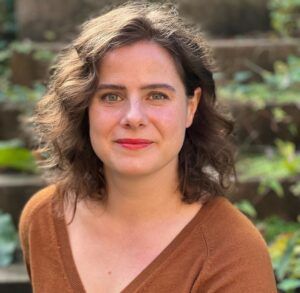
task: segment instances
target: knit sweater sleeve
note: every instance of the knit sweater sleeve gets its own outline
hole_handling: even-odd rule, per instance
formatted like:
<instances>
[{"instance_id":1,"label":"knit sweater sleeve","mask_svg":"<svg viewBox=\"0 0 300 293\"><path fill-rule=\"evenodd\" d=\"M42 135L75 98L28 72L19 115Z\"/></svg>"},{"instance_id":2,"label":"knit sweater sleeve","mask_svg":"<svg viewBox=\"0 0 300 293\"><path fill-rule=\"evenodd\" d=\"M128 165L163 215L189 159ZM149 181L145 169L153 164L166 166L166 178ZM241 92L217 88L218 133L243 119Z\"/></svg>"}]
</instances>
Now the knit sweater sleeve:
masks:
<instances>
[{"instance_id":1,"label":"knit sweater sleeve","mask_svg":"<svg viewBox=\"0 0 300 293\"><path fill-rule=\"evenodd\" d=\"M26 264L26 268L30 279L31 280L30 260L29 245L29 240L31 217L31 209L29 204L27 203L23 209L20 217L18 230L19 232L19 236L21 247L22 250L24 263Z\"/></svg>"},{"instance_id":2,"label":"knit sweater sleeve","mask_svg":"<svg viewBox=\"0 0 300 293\"><path fill-rule=\"evenodd\" d=\"M202 293L254 293L275 293L277 292L275 279L270 258L266 244L260 233L248 218L241 213L233 206L227 206L232 211L228 213L222 211L213 218L210 219L211 223L215 221L215 225L204 224L204 236L206 240L208 255L205 263L196 280L193 292ZM217 218L222 220L216 220Z\"/></svg>"},{"instance_id":3,"label":"knit sweater sleeve","mask_svg":"<svg viewBox=\"0 0 300 293\"><path fill-rule=\"evenodd\" d=\"M51 193L54 189L54 186L50 186L43 189L38 192L31 197L25 205L21 213L18 225L18 230L21 248L23 255L23 259L25 263L29 278L32 279L30 260L30 238L32 226L36 214L39 209L45 204L46 200Z\"/></svg>"}]
</instances>

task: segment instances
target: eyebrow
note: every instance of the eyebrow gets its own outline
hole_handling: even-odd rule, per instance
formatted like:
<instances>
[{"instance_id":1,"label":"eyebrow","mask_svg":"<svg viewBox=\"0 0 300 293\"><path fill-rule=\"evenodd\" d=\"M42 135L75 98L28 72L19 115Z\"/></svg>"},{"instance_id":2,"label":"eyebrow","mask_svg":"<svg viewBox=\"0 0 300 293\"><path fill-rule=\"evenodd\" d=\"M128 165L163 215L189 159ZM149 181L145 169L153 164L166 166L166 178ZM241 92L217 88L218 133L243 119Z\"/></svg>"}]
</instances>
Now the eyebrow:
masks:
<instances>
[{"instance_id":1,"label":"eyebrow","mask_svg":"<svg viewBox=\"0 0 300 293\"><path fill-rule=\"evenodd\" d=\"M176 89L172 86L168 84L164 83L157 83L153 84L145 85L139 88L142 90L149 89L157 89L162 88L176 92ZM126 90L126 87L122 85L114 84L100 84L99 86L98 84L97 90L109 89L120 90Z\"/></svg>"}]
</instances>

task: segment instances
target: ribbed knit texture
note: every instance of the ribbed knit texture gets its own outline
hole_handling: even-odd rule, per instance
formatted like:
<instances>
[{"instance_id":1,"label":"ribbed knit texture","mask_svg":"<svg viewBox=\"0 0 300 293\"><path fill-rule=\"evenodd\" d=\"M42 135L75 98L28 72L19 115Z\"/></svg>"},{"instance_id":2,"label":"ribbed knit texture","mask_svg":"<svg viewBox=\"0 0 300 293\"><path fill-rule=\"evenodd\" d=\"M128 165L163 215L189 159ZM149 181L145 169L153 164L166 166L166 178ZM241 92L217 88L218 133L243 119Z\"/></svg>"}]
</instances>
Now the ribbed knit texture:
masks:
<instances>
[{"instance_id":1,"label":"ribbed knit texture","mask_svg":"<svg viewBox=\"0 0 300 293\"><path fill-rule=\"evenodd\" d=\"M125 293L140 292L157 293L216 293L277 293L274 275L266 244L260 233L247 217L231 204L229 200L223 197L216 197L205 204L194 217L154 260L121 291ZM56 209L62 208L61 201L57 195L54 186L50 186L35 194L27 203L22 212L19 224L19 232L24 258L31 281L34 293L72 292L81 293L85 292L73 259L64 217L56 213Z\"/></svg>"}]
</instances>

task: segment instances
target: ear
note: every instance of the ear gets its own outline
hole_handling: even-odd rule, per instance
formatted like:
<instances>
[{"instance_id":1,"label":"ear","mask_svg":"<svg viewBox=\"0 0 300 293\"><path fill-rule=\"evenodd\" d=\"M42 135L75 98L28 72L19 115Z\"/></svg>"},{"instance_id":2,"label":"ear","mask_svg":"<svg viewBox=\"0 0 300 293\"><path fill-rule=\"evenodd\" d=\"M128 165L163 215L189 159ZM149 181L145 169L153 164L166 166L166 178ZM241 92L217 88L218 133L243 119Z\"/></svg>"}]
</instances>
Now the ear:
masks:
<instances>
[{"instance_id":1,"label":"ear","mask_svg":"<svg viewBox=\"0 0 300 293\"><path fill-rule=\"evenodd\" d=\"M194 91L194 95L190 97L188 97L187 106L187 111L186 128L191 127L194 117L196 111L201 98L201 95L202 91L200 87L197 87Z\"/></svg>"}]
</instances>

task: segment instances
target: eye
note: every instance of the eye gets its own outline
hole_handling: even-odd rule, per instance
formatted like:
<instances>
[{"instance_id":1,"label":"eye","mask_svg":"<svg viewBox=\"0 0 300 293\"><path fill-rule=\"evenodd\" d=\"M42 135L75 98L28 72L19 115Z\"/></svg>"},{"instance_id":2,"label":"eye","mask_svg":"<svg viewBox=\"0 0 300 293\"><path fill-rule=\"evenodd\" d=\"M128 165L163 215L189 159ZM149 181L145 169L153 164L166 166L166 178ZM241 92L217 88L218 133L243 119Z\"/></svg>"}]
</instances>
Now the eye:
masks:
<instances>
[{"instance_id":1,"label":"eye","mask_svg":"<svg viewBox=\"0 0 300 293\"><path fill-rule=\"evenodd\" d=\"M168 96L164 94L159 92L154 92L156 93L151 93L150 98L153 100L164 100L169 99Z\"/></svg>"},{"instance_id":2,"label":"eye","mask_svg":"<svg viewBox=\"0 0 300 293\"><path fill-rule=\"evenodd\" d=\"M116 94L110 93L108 94L103 94L105 95L101 96L101 100L105 102L115 102L120 101L122 100L120 96Z\"/></svg>"}]
</instances>

